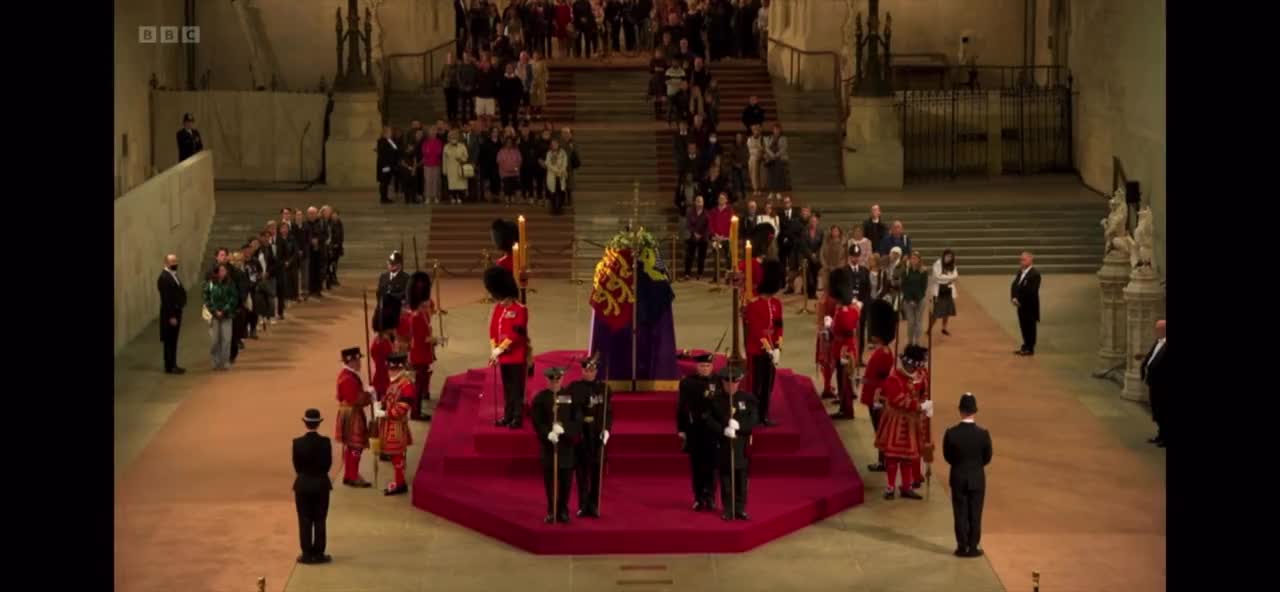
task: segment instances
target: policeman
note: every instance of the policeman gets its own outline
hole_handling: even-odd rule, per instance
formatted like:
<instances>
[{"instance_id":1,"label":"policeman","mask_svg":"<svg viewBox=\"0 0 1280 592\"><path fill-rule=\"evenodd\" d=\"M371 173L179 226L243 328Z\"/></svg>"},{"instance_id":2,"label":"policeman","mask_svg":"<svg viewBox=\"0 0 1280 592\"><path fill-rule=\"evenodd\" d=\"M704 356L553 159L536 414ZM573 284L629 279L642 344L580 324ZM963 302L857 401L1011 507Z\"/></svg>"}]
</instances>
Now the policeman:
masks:
<instances>
[{"instance_id":1,"label":"policeman","mask_svg":"<svg viewBox=\"0 0 1280 592\"><path fill-rule=\"evenodd\" d=\"M715 509L714 494L717 436L708 426L706 420L710 404L718 390L712 375L713 354L705 353L695 357L696 369L695 373L680 380L676 422L677 435L681 438L683 451L689 455L694 499L693 511L710 511Z\"/></svg>"},{"instance_id":2,"label":"policeman","mask_svg":"<svg viewBox=\"0 0 1280 592\"><path fill-rule=\"evenodd\" d=\"M758 424L758 405L755 396L738 388L745 372L736 366L726 366L719 373L723 388L716 393L708 411L706 424L719 440L717 464L719 468L721 502L724 509L722 520L749 520L745 508L747 493L747 462L746 449L749 444L753 428Z\"/></svg>"},{"instance_id":3,"label":"policeman","mask_svg":"<svg viewBox=\"0 0 1280 592\"><path fill-rule=\"evenodd\" d=\"M548 381L548 387L536 394L532 402L531 413L535 431L542 448L541 456L547 503L547 514L543 522L549 523L558 522L569 523L568 500L576 457L576 442L581 434L581 408L574 404L570 392L561 389L561 382L564 372L562 368L550 367L544 373Z\"/></svg>"},{"instance_id":4,"label":"policeman","mask_svg":"<svg viewBox=\"0 0 1280 592\"><path fill-rule=\"evenodd\" d=\"M580 363L582 370L582 378L568 386L575 403L581 409L582 423L582 437L576 450L576 478L578 486L579 517L600 518L599 507L604 448L608 441L613 421L612 392L606 382L598 380L599 354L583 359Z\"/></svg>"}]
</instances>

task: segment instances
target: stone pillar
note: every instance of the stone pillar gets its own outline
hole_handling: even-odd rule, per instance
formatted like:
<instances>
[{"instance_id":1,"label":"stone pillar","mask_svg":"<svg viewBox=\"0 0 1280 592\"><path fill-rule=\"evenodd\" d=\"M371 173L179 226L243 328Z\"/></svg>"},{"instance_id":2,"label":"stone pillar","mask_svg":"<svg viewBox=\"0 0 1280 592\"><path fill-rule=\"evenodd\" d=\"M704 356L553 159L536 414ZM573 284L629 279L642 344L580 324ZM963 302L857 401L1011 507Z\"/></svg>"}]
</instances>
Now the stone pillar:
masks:
<instances>
[{"instance_id":1,"label":"stone pillar","mask_svg":"<svg viewBox=\"0 0 1280 592\"><path fill-rule=\"evenodd\" d=\"M1147 390L1140 377L1141 360L1134 357L1145 355L1154 342L1154 328L1158 303L1162 294L1155 272L1148 266L1141 266L1133 270L1130 281L1123 291L1127 314L1128 337L1127 342L1127 367L1121 396L1128 400L1142 402L1149 400Z\"/></svg>"},{"instance_id":2,"label":"stone pillar","mask_svg":"<svg viewBox=\"0 0 1280 592\"><path fill-rule=\"evenodd\" d=\"M376 188L376 142L380 136L381 120L377 93L334 93L334 108L330 118L330 137L325 146L326 185L333 188L356 189Z\"/></svg>"},{"instance_id":3,"label":"stone pillar","mask_svg":"<svg viewBox=\"0 0 1280 592\"><path fill-rule=\"evenodd\" d=\"M1098 364L1094 376L1100 377L1121 366L1127 366L1128 351L1126 345L1128 341L1127 308L1124 289L1130 278L1129 258L1119 251L1113 250L1104 257L1102 266L1097 273L1101 297L1099 337Z\"/></svg>"},{"instance_id":4,"label":"stone pillar","mask_svg":"<svg viewBox=\"0 0 1280 592\"><path fill-rule=\"evenodd\" d=\"M850 112L846 122L846 132L843 155L846 187L857 189L902 189L904 181L904 156L896 96L866 97L855 96L850 98Z\"/></svg>"}]
</instances>

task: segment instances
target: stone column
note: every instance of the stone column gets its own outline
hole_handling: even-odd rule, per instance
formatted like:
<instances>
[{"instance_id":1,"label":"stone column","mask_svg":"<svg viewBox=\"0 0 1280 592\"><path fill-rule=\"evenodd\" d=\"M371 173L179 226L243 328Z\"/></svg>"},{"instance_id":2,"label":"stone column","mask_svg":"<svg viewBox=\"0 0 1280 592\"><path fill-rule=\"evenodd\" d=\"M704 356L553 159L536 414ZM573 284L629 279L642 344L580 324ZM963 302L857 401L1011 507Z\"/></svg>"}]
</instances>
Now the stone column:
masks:
<instances>
[{"instance_id":1,"label":"stone column","mask_svg":"<svg viewBox=\"0 0 1280 592\"><path fill-rule=\"evenodd\" d=\"M1141 381L1140 368L1142 362L1136 356L1145 355L1154 342L1154 329L1158 304L1162 294L1155 272L1150 266L1141 266L1133 270L1130 281L1123 291L1127 314L1128 337L1127 342L1127 367L1121 396L1125 399L1145 403L1148 399L1147 389Z\"/></svg>"},{"instance_id":2,"label":"stone column","mask_svg":"<svg viewBox=\"0 0 1280 592\"><path fill-rule=\"evenodd\" d=\"M1101 377L1120 366L1127 366L1126 362L1128 351L1126 346L1128 342L1127 307L1124 289L1130 278L1129 258L1116 249L1104 256L1103 265L1097 273L1101 297L1099 337L1098 364L1094 376Z\"/></svg>"},{"instance_id":3,"label":"stone column","mask_svg":"<svg viewBox=\"0 0 1280 592\"><path fill-rule=\"evenodd\" d=\"M904 181L904 156L896 96L878 97L854 96L850 98L850 110L846 125L843 156L846 187L857 189L902 189Z\"/></svg>"},{"instance_id":4,"label":"stone column","mask_svg":"<svg viewBox=\"0 0 1280 592\"><path fill-rule=\"evenodd\" d=\"M376 187L376 145L381 129L381 118L377 94L372 92L354 93L334 93L334 108L330 118L331 132L325 147L326 185L333 188L367 189Z\"/></svg>"}]
</instances>

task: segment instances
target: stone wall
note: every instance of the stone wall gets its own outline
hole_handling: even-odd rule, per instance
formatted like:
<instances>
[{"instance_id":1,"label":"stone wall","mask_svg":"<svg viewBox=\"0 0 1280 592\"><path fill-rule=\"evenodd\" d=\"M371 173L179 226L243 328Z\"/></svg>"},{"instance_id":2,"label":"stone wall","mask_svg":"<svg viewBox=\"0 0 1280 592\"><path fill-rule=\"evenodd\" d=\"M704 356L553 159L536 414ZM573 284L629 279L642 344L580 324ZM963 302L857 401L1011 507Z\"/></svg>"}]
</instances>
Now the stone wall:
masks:
<instances>
[{"instance_id":1,"label":"stone wall","mask_svg":"<svg viewBox=\"0 0 1280 592\"><path fill-rule=\"evenodd\" d=\"M114 292L115 296L114 341L116 353L152 323L159 314L159 298L156 281L166 255L172 252L179 257L181 280L189 289L201 280L201 264L215 211L213 175L214 153L205 151L147 180L114 201ZM198 291L190 295L189 306L200 306Z\"/></svg>"},{"instance_id":2,"label":"stone wall","mask_svg":"<svg viewBox=\"0 0 1280 592\"><path fill-rule=\"evenodd\" d=\"M154 91L153 106L157 121L180 121L182 113L191 112L195 118L206 149L218 151L213 174L220 181L298 182L314 180L319 173L323 158L323 139L326 95L317 93L285 93L261 91ZM176 126L158 126L153 130L157 168L161 171L177 162Z\"/></svg>"},{"instance_id":3,"label":"stone wall","mask_svg":"<svg viewBox=\"0 0 1280 592\"><path fill-rule=\"evenodd\" d=\"M279 65L284 83L282 90L316 90L322 77L331 85L334 79L337 65L335 23L335 9L342 7L345 19L346 1L332 0L324 2L300 2L296 0L254 0L252 5L256 6ZM453 38L453 9L450 0L361 0L359 4L362 20L364 7L377 8L373 31L374 55L421 52ZM249 46L231 1L198 2L198 23L201 27L202 40L197 57L197 70L202 73L210 71L210 88L228 90L246 90L252 87Z\"/></svg>"},{"instance_id":4,"label":"stone wall","mask_svg":"<svg viewBox=\"0 0 1280 592\"><path fill-rule=\"evenodd\" d=\"M171 88L181 88L185 83L183 76L183 48L177 44L145 44L139 42L138 27L143 26L180 26L183 22L183 0L115 0L114 7L114 143L113 163L115 195L120 195L146 180L150 173L152 114L149 101L150 79L154 73L159 83ZM176 131L180 124L180 118L169 123L169 127Z\"/></svg>"},{"instance_id":5,"label":"stone wall","mask_svg":"<svg viewBox=\"0 0 1280 592\"><path fill-rule=\"evenodd\" d=\"M1164 277L1166 269L1165 251L1166 97L1166 63L1165 2L1144 2L1104 0L1071 0L1068 64L1073 72L1077 98L1075 129L1076 163L1085 184L1101 193L1111 193L1113 173L1112 157L1119 158L1129 179L1141 181L1144 202L1152 205L1155 227L1155 255L1157 270Z\"/></svg>"}]
</instances>

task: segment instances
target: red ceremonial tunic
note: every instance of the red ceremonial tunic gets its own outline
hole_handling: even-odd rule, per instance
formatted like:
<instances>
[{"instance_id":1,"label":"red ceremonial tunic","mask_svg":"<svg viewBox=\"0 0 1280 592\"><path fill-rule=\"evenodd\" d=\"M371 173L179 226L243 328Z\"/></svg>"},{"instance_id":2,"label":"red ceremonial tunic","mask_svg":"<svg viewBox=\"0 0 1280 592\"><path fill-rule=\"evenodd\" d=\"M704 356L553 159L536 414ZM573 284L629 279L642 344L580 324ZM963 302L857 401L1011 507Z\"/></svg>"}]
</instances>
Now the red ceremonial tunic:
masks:
<instances>
[{"instance_id":1,"label":"red ceremonial tunic","mask_svg":"<svg viewBox=\"0 0 1280 592\"><path fill-rule=\"evenodd\" d=\"M831 358L833 362L838 363L845 357L858 358L858 346L857 329L860 316L859 310L853 305L848 306L838 306L833 318L831 345Z\"/></svg>"},{"instance_id":2,"label":"red ceremonial tunic","mask_svg":"<svg viewBox=\"0 0 1280 592\"><path fill-rule=\"evenodd\" d=\"M500 302L495 304L491 317L489 333L491 347L497 347L505 342L509 342L509 346L498 358L499 364L522 364L526 362L528 343L527 332L528 316L527 307L514 300L507 304Z\"/></svg>"},{"instance_id":3,"label":"red ceremonial tunic","mask_svg":"<svg viewBox=\"0 0 1280 592\"><path fill-rule=\"evenodd\" d=\"M755 295L758 293L758 288L762 280L763 272L762 258L752 257L752 294ZM737 272L743 276L743 281L745 281L745 260L740 260L738 266Z\"/></svg>"},{"instance_id":4,"label":"red ceremonial tunic","mask_svg":"<svg viewBox=\"0 0 1280 592\"><path fill-rule=\"evenodd\" d=\"M836 301L828 296L824 295L818 305L816 313L817 327L815 342L815 363L826 366L832 362L832 350L831 343L823 338L824 324L824 320L826 316L831 316L834 318L837 307Z\"/></svg>"},{"instance_id":5,"label":"red ceremonial tunic","mask_svg":"<svg viewBox=\"0 0 1280 592\"><path fill-rule=\"evenodd\" d=\"M895 367L893 350L885 346L878 346L872 352L867 362L862 380L862 390L860 396L860 402L864 405L870 407L874 402L876 393L893 371Z\"/></svg>"},{"instance_id":6,"label":"red ceremonial tunic","mask_svg":"<svg viewBox=\"0 0 1280 592\"><path fill-rule=\"evenodd\" d=\"M744 310L745 336L746 355L753 356L767 353L781 345L783 334L782 304L778 298L764 296L755 298L748 302Z\"/></svg>"},{"instance_id":7,"label":"red ceremonial tunic","mask_svg":"<svg viewBox=\"0 0 1280 592\"><path fill-rule=\"evenodd\" d=\"M412 436L409 424L409 415L412 407L408 401L413 399L415 390L413 381L407 380L398 380L382 400L383 407L386 412L386 417L382 418L379 433L382 444L382 452L389 455L396 455L405 454L408 448L412 443Z\"/></svg>"},{"instance_id":8,"label":"red ceremonial tunic","mask_svg":"<svg viewBox=\"0 0 1280 592\"><path fill-rule=\"evenodd\" d=\"M406 305L401 308L400 314L396 330L396 351L401 352L408 352L410 343L411 331L411 312Z\"/></svg>"},{"instance_id":9,"label":"red ceremonial tunic","mask_svg":"<svg viewBox=\"0 0 1280 592\"><path fill-rule=\"evenodd\" d=\"M920 456L921 448L920 435L923 415L920 409L920 403L912 386L912 378L900 369L893 372L882 386L882 393L887 403L881 415L875 445L888 457L902 458L914 460Z\"/></svg>"},{"instance_id":10,"label":"red ceremonial tunic","mask_svg":"<svg viewBox=\"0 0 1280 592\"><path fill-rule=\"evenodd\" d=\"M506 253L496 261L495 265L503 268L510 272L514 273L514 265L513 258L511 253Z\"/></svg>"},{"instance_id":11,"label":"red ceremonial tunic","mask_svg":"<svg viewBox=\"0 0 1280 592\"><path fill-rule=\"evenodd\" d=\"M336 439L349 448L361 450L368 448L369 440L367 421L363 408L370 404L371 398L364 388L363 382L358 372L344 366L341 370L337 379L337 397L339 408L336 424Z\"/></svg>"},{"instance_id":12,"label":"red ceremonial tunic","mask_svg":"<svg viewBox=\"0 0 1280 592\"><path fill-rule=\"evenodd\" d=\"M369 349L371 359L373 363L374 371L371 385L379 397L383 396L390 383L387 361L387 357L393 352L394 348L392 341L379 334L373 341Z\"/></svg>"},{"instance_id":13,"label":"red ceremonial tunic","mask_svg":"<svg viewBox=\"0 0 1280 592\"><path fill-rule=\"evenodd\" d=\"M434 301L428 300L424 308L414 312L411 317L411 332L409 356L409 363L416 368L425 368L431 365L435 359L433 346L428 340L432 336L431 315L435 308Z\"/></svg>"}]
</instances>

